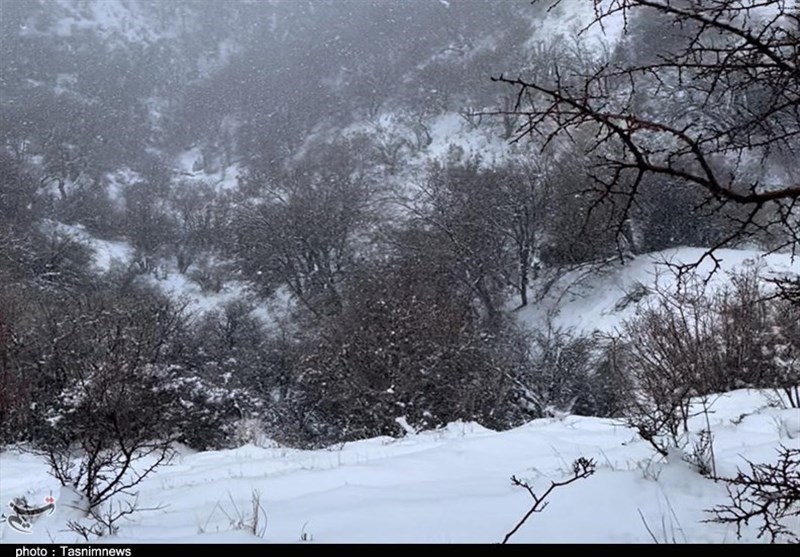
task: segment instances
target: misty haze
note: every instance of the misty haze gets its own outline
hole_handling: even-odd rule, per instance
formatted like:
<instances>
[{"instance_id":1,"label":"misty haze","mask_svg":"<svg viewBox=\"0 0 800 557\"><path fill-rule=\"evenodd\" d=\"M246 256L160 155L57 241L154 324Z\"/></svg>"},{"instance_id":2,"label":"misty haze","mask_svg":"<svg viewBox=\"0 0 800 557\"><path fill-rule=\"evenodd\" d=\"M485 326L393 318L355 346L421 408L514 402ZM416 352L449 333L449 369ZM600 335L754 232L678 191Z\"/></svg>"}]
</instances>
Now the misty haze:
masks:
<instances>
[{"instance_id":1,"label":"misty haze","mask_svg":"<svg viewBox=\"0 0 800 557\"><path fill-rule=\"evenodd\" d=\"M260 0L0 0L0 544L107 544L70 557L118 555L107 548L139 543L703 543L800 541L800 54L800 7L792 0Z\"/></svg>"}]
</instances>

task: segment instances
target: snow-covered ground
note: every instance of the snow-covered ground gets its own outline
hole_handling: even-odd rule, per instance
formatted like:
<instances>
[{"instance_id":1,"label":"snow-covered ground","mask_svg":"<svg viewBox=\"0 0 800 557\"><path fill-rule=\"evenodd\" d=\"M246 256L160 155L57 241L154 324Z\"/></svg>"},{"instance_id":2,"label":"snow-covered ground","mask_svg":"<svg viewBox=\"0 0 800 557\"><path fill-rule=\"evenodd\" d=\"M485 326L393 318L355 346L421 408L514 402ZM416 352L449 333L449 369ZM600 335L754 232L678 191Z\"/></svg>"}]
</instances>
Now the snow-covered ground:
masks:
<instances>
[{"instance_id":1,"label":"snow-covered ground","mask_svg":"<svg viewBox=\"0 0 800 557\"><path fill-rule=\"evenodd\" d=\"M720 263L717 270L711 257L703 257L706 249L683 247L638 256L624 263L616 262L600 266L588 264L564 274L550 286L542 300L518 311L518 319L525 325L533 328L542 327L549 319L558 327L588 333L594 331L611 332L634 314L638 304L647 303L648 297L653 297L655 286L666 292L674 292L678 285L677 266L699 263L697 268L680 279L683 285L700 285L707 281L707 287L710 291L728 282L731 275L754 267L763 278L771 278L800 274L800 260L789 253L766 254L757 250L727 249L717 250L714 255ZM637 293L645 296L639 300Z\"/></svg>"},{"instance_id":2,"label":"snow-covered ground","mask_svg":"<svg viewBox=\"0 0 800 557\"><path fill-rule=\"evenodd\" d=\"M96 271L102 273L107 272L115 265L127 265L133 256L135 250L131 245L123 241L104 240L95 237L87 231L83 225L68 225L53 221L44 221L44 229L58 232L76 240L88 246L92 251L92 262Z\"/></svg>"},{"instance_id":3,"label":"snow-covered ground","mask_svg":"<svg viewBox=\"0 0 800 557\"><path fill-rule=\"evenodd\" d=\"M561 37L567 40L579 38L589 50L599 53L619 42L625 33L626 20L620 12L608 15L602 19L602 23L595 22L596 13L605 14L612 10L614 3L610 0L603 0L595 7L594 3L583 0L563 0L559 2L543 2L541 7L550 9L542 9L542 13L536 25L536 30L530 42Z\"/></svg>"},{"instance_id":4,"label":"snow-covered ground","mask_svg":"<svg viewBox=\"0 0 800 557\"><path fill-rule=\"evenodd\" d=\"M517 542L653 542L649 529L659 542L735 542L735 530L725 525L705 523L707 509L726 500L724 485L704 478L682 460L664 461L630 430L614 420L569 416L536 421L511 431L493 432L474 424L455 423L442 430L395 439L379 438L313 451L247 445L236 450L202 453L185 452L140 484L140 506L164 508L142 513L123 523L116 541L127 542L333 542L499 542L530 507L530 495L508 481L512 474L531 482L536 491L568 476L571 463L579 455L595 459L598 469L595 475L554 491L545 512L534 515L511 540ZM710 415L718 473L729 476L749 461L773 462L779 444L800 448L800 410L774 408L767 393L740 390L715 399ZM35 456L9 451L0 454L0 501L23 495L35 502L50 494L64 500L57 481L48 476L45 464ZM34 523L33 534L23 535L1 525L0 542L73 541L78 537L64 526L75 515L57 502L57 512ZM237 518L251 515L251 493L258 490L267 525L261 538L236 527ZM753 528L744 531L743 541L755 541Z\"/></svg>"}]
</instances>

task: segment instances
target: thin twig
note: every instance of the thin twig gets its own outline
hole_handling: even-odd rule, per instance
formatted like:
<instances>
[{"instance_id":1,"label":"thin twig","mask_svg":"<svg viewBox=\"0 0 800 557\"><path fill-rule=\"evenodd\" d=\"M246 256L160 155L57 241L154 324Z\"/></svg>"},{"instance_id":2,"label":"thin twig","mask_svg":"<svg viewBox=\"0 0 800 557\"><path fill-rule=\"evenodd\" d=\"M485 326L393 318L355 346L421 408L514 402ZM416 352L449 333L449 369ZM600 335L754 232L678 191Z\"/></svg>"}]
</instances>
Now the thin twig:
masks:
<instances>
[{"instance_id":1,"label":"thin twig","mask_svg":"<svg viewBox=\"0 0 800 557\"><path fill-rule=\"evenodd\" d=\"M531 485L513 475L511 479L513 485L524 488L530 495L535 503L532 506L511 531L507 533L501 543L506 544L509 540L525 523L533 514L544 510L548 504L546 499L556 488L568 485L578 480L587 478L595 473L596 467L594 460L581 457L573 463L573 475L566 480L558 482L551 481L550 485L544 493L540 496L535 493Z\"/></svg>"}]
</instances>

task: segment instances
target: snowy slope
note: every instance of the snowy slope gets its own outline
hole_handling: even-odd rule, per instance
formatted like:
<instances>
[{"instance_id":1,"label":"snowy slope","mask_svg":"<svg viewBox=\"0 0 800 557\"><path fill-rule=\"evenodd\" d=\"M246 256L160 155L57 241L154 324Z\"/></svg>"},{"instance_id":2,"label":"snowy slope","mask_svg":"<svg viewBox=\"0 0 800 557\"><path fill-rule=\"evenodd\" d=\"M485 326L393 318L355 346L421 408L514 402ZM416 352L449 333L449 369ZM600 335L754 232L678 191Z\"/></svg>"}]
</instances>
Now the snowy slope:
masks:
<instances>
[{"instance_id":1,"label":"snowy slope","mask_svg":"<svg viewBox=\"0 0 800 557\"><path fill-rule=\"evenodd\" d=\"M176 37L176 29L168 29L163 20L157 20L149 9L135 1L117 0L106 0L91 2L82 2L78 0L51 0L43 2L43 7L51 15L52 24L50 28L44 29L44 33L61 37L68 37L81 32L91 31L106 39L116 38L121 43L150 42L163 38ZM31 27L22 28L22 34L32 35L42 33L42 31Z\"/></svg>"},{"instance_id":2,"label":"snowy slope","mask_svg":"<svg viewBox=\"0 0 800 557\"><path fill-rule=\"evenodd\" d=\"M595 22L596 13L594 3L590 0L562 0L558 2L543 2L542 7L555 6L544 11L537 23L536 30L532 41L548 38L562 37L566 39L580 38L590 50L598 52L613 45L619 41L625 32L625 21L621 14L617 13L607 16L602 20L602 24ZM606 13L613 4L612 0L602 0L597 7L598 13Z\"/></svg>"},{"instance_id":3,"label":"snowy slope","mask_svg":"<svg viewBox=\"0 0 800 557\"><path fill-rule=\"evenodd\" d=\"M701 476L683 461L663 462L630 430L609 419L569 417L540 420L500 434L473 424L451 424L448 428L399 439L379 438L316 451L246 446L235 450L194 454L186 452L141 484L140 503L146 507L165 506L159 511L144 512L122 526L119 542L298 542L303 537L312 542L499 542L530 506L529 495L509 483L512 473L533 483L534 489L546 488L550 480L564 479L572 460L581 455L597 460L596 475L556 491L544 513L536 514L512 540L516 542L653 542L644 521L660 542L736 542L735 531L723 525L703 523L705 509L725 501L725 487ZM770 408L768 395L740 390L715 400L710 417L719 472L729 476L747 460L773 461L778 444L800 447L800 410ZM26 494L33 501L51 493L63 499L56 481L48 476L43 462L30 455L7 452L0 454L0 499ZM77 536L63 529L71 511L62 505L53 516L41 519L27 537L6 527L0 534L2 542L71 541ZM259 491L268 523L262 539L236 528L237 516L250 514L252 490ZM743 540L754 541L753 530L746 530Z\"/></svg>"},{"instance_id":4,"label":"snowy slope","mask_svg":"<svg viewBox=\"0 0 800 557\"><path fill-rule=\"evenodd\" d=\"M708 288L712 289L725 283L732 272L740 272L755 266L764 278L789 274L800 274L800 260L787 253L764 254L758 251L726 249L718 250L715 254L721 266L714 273L714 262L709 258L702 259L706 249L684 247L639 256L623 264L616 262L600 267L587 265L564 274L548 290L543 300L520 311L518 317L522 323L532 328L541 327L549 318L558 327L589 333L593 331L611 332L636 311L637 303L627 303L625 299L646 287L651 293L655 285L667 291L673 291L677 286L676 265L687 265L702 261L699 267L684 280L701 281L708 279ZM638 304L647 303L646 296Z\"/></svg>"}]
</instances>

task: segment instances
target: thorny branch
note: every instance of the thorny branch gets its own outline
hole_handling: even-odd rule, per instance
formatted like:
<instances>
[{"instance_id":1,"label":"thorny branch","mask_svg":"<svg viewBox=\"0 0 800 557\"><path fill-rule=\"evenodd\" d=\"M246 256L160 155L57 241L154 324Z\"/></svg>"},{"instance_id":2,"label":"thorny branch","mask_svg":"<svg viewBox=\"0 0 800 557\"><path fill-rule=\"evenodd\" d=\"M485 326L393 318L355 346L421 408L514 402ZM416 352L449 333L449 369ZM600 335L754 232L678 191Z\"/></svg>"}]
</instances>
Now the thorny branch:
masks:
<instances>
[{"instance_id":1,"label":"thorny branch","mask_svg":"<svg viewBox=\"0 0 800 557\"><path fill-rule=\"evenodd\" d=\"M584 30L609 23L611 18L622 18L627 33L632 15L667 17L682 37L682 43L657 55L655 59L626 62L624 56L568 72L557 67L546 75L532 78L499 76L492 79L513 87L517 93L514 109L501 112L523 119L514 141L540 135L543 149L563 137L570 141L579 128L595 136L589 152L598 159L590 177L599 203L623 197L622 208L613 225L620 235L635 206L644 177L650 175L700 188L715 211L722 211L726 205L745 207L736 230L706 252L698 262L686 266L688 271L710 257L717 267L715 251L766 227L781 229L789 238L781 247L797 247L800 235L795 207L800 197L800 186L796 172L786 172L787 178L756 179L740 169L748 161L759 161L764 168L776 160L796 160L800 146L800 40L798 7L784 0L719 0L712 2L692 1L678 4L664 0L594 0L594 18ZM642 106L640 97L646 92L652 104L678 102L680 110L662 110ZM553 10L562 0L532 0Z\"/></svg>"},{"instance_id":2,"label":"thorny branch","mask_svg":"<svg viewBox=\"0 0 800 557\"><path fill-rule=\"evenodd\" d=\"M726 480L731 504L717 506L710 511L715 517L709 521L736 525L737 536L741 538L742 527L754 520L762 522L756 535L760 538L768 534L772 542L784 537L796 542L800 542L800 529L786 527L785 519L794 518L797 525L797 517L800 517L800 449L790 449L782 446L777 464L754 464L748 461L749 472L739 472L735 477Z\"/></svg>"}]
</instances>

